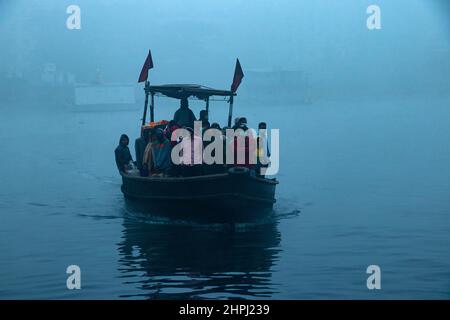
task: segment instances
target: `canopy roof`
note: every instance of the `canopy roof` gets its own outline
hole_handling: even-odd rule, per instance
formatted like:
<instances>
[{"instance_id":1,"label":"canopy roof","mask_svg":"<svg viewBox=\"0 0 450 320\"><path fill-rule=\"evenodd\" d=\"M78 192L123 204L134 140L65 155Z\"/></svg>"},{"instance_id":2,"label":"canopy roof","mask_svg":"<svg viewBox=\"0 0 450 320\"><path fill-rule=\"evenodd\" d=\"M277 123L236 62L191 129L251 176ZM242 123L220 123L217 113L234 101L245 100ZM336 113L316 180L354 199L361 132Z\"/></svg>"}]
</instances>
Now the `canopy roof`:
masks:
<instances>
[{"instance_id":1,"label":"canopy roof","mask_svg":"<svg viewBox=\"0 0 450 320\"><path fill-rule=\"evenodd\" d=\"M204 100L212 96L235 96L236 94L229 90L219 90L195 84L168 84L164 85L150 85L145 88L146 92L153 94L159 93L169 97L179 99L188 98L192 96L202 100Z\"/></svg>"}]
</instances>

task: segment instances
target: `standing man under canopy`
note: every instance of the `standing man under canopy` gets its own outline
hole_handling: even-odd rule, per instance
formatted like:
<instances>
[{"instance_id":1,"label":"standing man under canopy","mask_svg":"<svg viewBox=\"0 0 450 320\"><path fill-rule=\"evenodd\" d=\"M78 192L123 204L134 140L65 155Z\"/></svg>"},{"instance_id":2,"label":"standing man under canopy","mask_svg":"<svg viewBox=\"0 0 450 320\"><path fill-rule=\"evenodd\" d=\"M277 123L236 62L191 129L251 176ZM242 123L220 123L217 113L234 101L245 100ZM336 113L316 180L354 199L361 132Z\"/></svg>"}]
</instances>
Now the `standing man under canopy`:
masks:
<instances>
[{"instance_id":1,"label":"standing man under canopy","mask_svg":"<svg viewBox=\"0 0 450 320\"><path fill-rule=\"evenodd\" d=\"M189 107L188 100L187 98L184 98L180 100L180 108L175 112L173 120L181 127L193 127L194 125L194 121L196 121L196 118L193 112Z\"/></svg>"}]
</instances>

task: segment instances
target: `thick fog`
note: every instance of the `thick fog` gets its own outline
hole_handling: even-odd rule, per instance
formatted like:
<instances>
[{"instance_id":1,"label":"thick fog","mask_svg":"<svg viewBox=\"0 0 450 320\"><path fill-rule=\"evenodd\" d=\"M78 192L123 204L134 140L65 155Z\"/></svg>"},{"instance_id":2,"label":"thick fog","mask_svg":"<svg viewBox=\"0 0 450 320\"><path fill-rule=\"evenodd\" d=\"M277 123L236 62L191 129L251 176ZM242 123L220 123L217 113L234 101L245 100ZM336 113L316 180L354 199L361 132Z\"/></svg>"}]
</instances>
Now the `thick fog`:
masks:
<instances>
[{"instance_id":1,"label":"thick fog","mask_svg":"<svg viewBox=\"0 0 450 320\"><path fill-rule=\"evenodd\" d=\"M331 299L449 299L450 185L450 0L26 0L0 0L0 137L2 142L0 166L0 299L230 298ZM261 121L266 121L269 129L280 129L280 168L276 188L272 226L251 232L248 224L227 232L216 232L215 226L201 227L188 221L159 219L128 206L121 191L122 180L113 157L121 133L129 134L131 155L135 158L134 141L140 135L144 94L138 76L150 48L154 65L149 77L151 84L192 83L229 90L237 57L245 75L235 98L233 117L245 116L253 129ZM173 99L156 97L155 120L171 119L179 103ZM380 265L384 290L374 292L366 288L367 266ZM67 290L66 267L75 264L82 269L82 290ZM228 112L227 103L212 101L209 121L226 125ZM377 4L381 11L379 29L368 30L368 6ZM81 8L80 29L67 28L71 4ZM197 117L204 102L190 100L190 107Z\"/></svg>"},{"instance_id":2,"label":"thick fog","mask_svg":"<svg viewBox=\"0 0 450 320\"><path fill-rule=\"evenodd\" d=\"M0 53L0 80L3 85L11 78L24 78L16 85L37 85L47 64L55 64L58 73L68 75L77 83L90 82L99 71L105 82L135 83L148 49L152 49L155 68L151 73L151 83L196 83L223 88L229 88L236 57L240 58L244 71L293 71L302 72L311 97L350 97L364 95L408 95L427 91L437 93L448 92L450 37L450 6L447 0L424 0L370 1L366 0L320 1L264 0L173 1L65 0L13 0L2 0L0 6L0 39L3 47ZM381 7L381 30L368 30L366 9L371 3ZM67 6L75 4L81 8L81 30L67 30ZM255 91L252 76L247 76L242 86L242 91Z\"/></svg>"}]
</instances>

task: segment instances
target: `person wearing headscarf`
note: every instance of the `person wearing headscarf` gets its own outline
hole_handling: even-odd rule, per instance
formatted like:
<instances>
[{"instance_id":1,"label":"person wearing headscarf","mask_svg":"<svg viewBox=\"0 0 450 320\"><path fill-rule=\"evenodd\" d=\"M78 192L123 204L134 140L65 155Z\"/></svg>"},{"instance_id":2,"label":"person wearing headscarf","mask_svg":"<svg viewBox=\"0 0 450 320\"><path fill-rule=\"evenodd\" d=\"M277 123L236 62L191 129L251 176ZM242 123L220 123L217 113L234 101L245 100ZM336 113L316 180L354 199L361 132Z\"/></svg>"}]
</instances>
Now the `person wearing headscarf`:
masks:
<instances>
[{"instance_id":1,"label":"person wearing headscarf","mask_svg":"<svg viewBox=\"0 0 450 320\"><path fill-rule=\"evenodd\" d=\"M171 159L171 152L172 148L169 140L165 137L163 129L158 128L155 133L155 140L152 144L151 149L152 147L152 153L151 157L153 165L152 170L152 175L166 175L168 174L172 164Z\"/></svg>"},{"instance_id":2,"label":"person wearing headscarf","mask_svg":"<svg viewBox=\"0 0 450 320\"><path fill-rule=\"evenodd\" d=\"M232 127L233 130L235 130L239 127L239 123L241 118L240 117L236 117L234 120L234 125Z\"/></svg>"},{"instance_id":3,"label":"person wearing headscarf","mask_svg":"<svg viewBox=\"0 0 450 320\"><path fill-rule=\"evenodd\" d=\"M243 145L239 143L236 135L234 138L234 140L231 146L234 147L234 166L241 167L245 167L251 170L253 170L255 166L254 161L254 156L256 156L257 148L256 143L257 145L256 137L254 137L252 133L247 126L247 120L245 117L241 117L238 122L238 127L237 129L240 135L244 136L244 141ZM238 158L238 154L244 155L244 163L239 163Z\"/></svg>"},{"instance_id":4,"label":"person wearing headscarf","mask_svg":"<svg viewBox=\"0 0 450 320\"><path fill-rule=\"evenodd\" d=\"M171 120L166 127L164 131L164 133L166 137L169 141L170 142L172 147L173 147L179 142L177 141L171 141L172 135L176 130L180 128L177 123L173 120Z\"/></svg>"},{"instance_id":5,"label":"person wearing headscarf","mask_svg":"<svg viewBox=\"0 0 450 320\"><path fill-rule=\"evenodd\" d=\"M152 145L154 141L154 131L150 129L150 130L147 131L147 138L148 142L145 149L143 154L142 167L141 176L148 176L151 174L152 170Z\"/></svg>"},{"instance_id":6,"label":"person wearing headscarf","mask_svg":"<svg viewBox=\"0 0 450 320\"><path fill-rule=\"evenodd\" d=\"M149 142L149 136L148 131L149 133L150 128L142 128L141 131L141 136L135 140L135 147L136 163L137 167L141 172L142 174L143 166L143 159L144 151L146 147Z\"/></svg>"},{"instance_id":7,"label":"person wearing headscarf","mask_svg":"<svg viewBox=\"0 0 450 320\"><path fill-rule=\"evenodd\" d=\"M201 137L190 127L184 128L190 133L190 137L185 137L181 142L182 148L181 169L184 176L197 176L202 175L203 149L203 141Z\"/></svg>"},{"instance_id":8,"label":"person wearing headscarf","mask_svg":"<svg viewBox=\"0 0 450 320\"><path fill-rule=\"evenodd\" d=\"M126 174L129 169L129 164L133 161L129 148L128 149L129 140L128 136L126 134L122 134L119 141L119 144L115 150L115 159L117 167L119 171L119 172L124 173Z\"/></svg>"},{"instance_id":9,"label":"person wearing headscarf","mask_svg":"<svg viewBox=\"0 0 450 320\"><path fill-rule=\"evenodd\" d=\"M267 133L267 125L265 122L261 122L258 124L257 147L257 158L256 173L258 176L262 176L261 172L263 168L266 168L270 165L266 162L269 161L270 164L270 156L269 143ZM261 161L262 158L265 161Z\"/></svg>"}]
</instances>

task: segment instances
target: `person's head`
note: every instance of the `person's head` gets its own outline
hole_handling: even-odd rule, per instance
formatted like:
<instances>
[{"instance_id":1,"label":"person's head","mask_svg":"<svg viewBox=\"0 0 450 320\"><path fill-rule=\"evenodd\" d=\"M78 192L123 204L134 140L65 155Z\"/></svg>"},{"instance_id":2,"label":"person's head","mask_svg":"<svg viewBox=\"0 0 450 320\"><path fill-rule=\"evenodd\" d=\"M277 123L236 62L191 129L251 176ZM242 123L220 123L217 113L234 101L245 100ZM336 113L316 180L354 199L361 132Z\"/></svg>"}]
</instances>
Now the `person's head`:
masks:
<instances>
[{"instance_id":1,"label":"person's head","mask_svg":"<svg viewBox=\"0 0 450 320\"><path fill-rule=\"evenodd\" d=\"M234 120L234 125L237 126L239 125L240 117L236 117Z\"/></svg>"},{"instance_id":2,"label":"person's head","mask_svg":"<svg viewBox=\"0 0 450 320\"><path fill-rule=\"evenodd\" d=\"M155 135L157 140L160 142L162 142L163 141L165 137L164 136L164 131L160 128L159 127L156 131Z\"/></svg>"},{"instance_id":3,"label":"person's head","mask_svg":"<svg viewBox=\"0 0 450 320\"><path fill-rule=\"evenodd\" d=\"M150 129L146 130L147 136L146 134L145 138L147 141L148 142L152 142L154 140L155 134L155 130L151 129L153 128L148 128Z\"/></svg>"},{"instance_id":4,"label":"person's head","mask_svg":"<svg viewBox=\"0 0 450 320\"><path fill-rule=\"evenodd\" d=\"M245 117L241 117L240 119L239 117L238 125L247 125L247 119Z\"/></svg>"},{"instance_id":5,"label":"person's head","mask_svg":"<svg viewBox=\"0 0 450 320\"><path fill-rule=\"evenodd\" d=\"M245 117L241 117L238 122L238 127L244 130L245 130L249 129L247 127L247 119Z\"/></svg>"},{"instance_id":6,"label":"person's head","mask_svg":"<svg viewBox=\"0 0 450 320\"><path fill-rule=\"evenodd\" d=\"M220 125L216 122L212 124L211 123L211 128L221 130L221 129Z\"/></svg>"},{"instance_id":7,"label":"person's head","mask_svg":"<svg viewBox=\"0 0 450 320\"><path fill-rule=\"evenodd\" d=\"M180 100L180 108L188 108L189 106L188 99L186 98L184 98Z\"/></svg>"},{"instance_id":8,"label":"person's head","mask_svg":"<svg viewBox=\"0 0 450 320\"><path fill-rule=\"evenodd\" d=\"M168 132L170 136L171 136L173 132L174 132L181 127L177 124L176 124L174 125L169 128L169 132Z\"/></svg>"},{"instance_id":9,"label":"person's head","mask_svg":"<svg viewBox=\"0 0 450 320\"><path fill-rule=\"evenodd\" d=\"M264 122L260 122L258 125L258 129L260 130L267 129L267 124Z\"/></svg>"},{"instance_id":10,"label":"person's head","mask_svg":"<svg viewBox=\"0 0 450 320\"><path fill-rule=\"evenodd\" d=\"M143 136L144 140L148 142L149 140L150 142L150 138L151 128L145 128L142 133L142 138Z\"/></svg>"},{"instance_id":11,"label":"person's head","mask_svg":"<svg viewBox=\"0 0 450 320\"><path fill-rule=\"evenodd\" d=\"M205 120L207 121L202 121L202 129L205 130L210 128L210 124L209 121Z\"/></svg>"},{"instance_id":12,"label":"person's head","mask_svg":"<svg viewBox=\"0 0 450 320\"><path fill-rule=\"evenodd\" d=\"M184 127L184 129L188 131L192 140L194 137L194 130L190 127Z\"/></svg>"},{"instance_id":13,"label":"person's head","mask_svg":"<svg viewBox=\"0 0 450 320\"><path fill-rule=\"evenodd\" d=\"M120 145L127 146L128 146L129 142L129 138L126 134L122 134L119 141Z\"/></svg>"},{"instance_id":14,"label":"person's head","mask_svg":"<svg viewBox=\"0 0 450 320\"><path fill-rule=\"evenodd\" d=\"M177 129L179 128L179 126L176 121L172 120L166 125L165 131L169 139L170 139L170 135Z\"/></svg>"},{"instance_id":15,"label":"person's head","mask_svg":"<svg viewBox=\"0 0 450 320\"><path fill-rule=\"evenodd\" d=\"M208 112L205 110L201 110L199 116L200 121L208 121Z\"/></svg>"}]
</instances>

